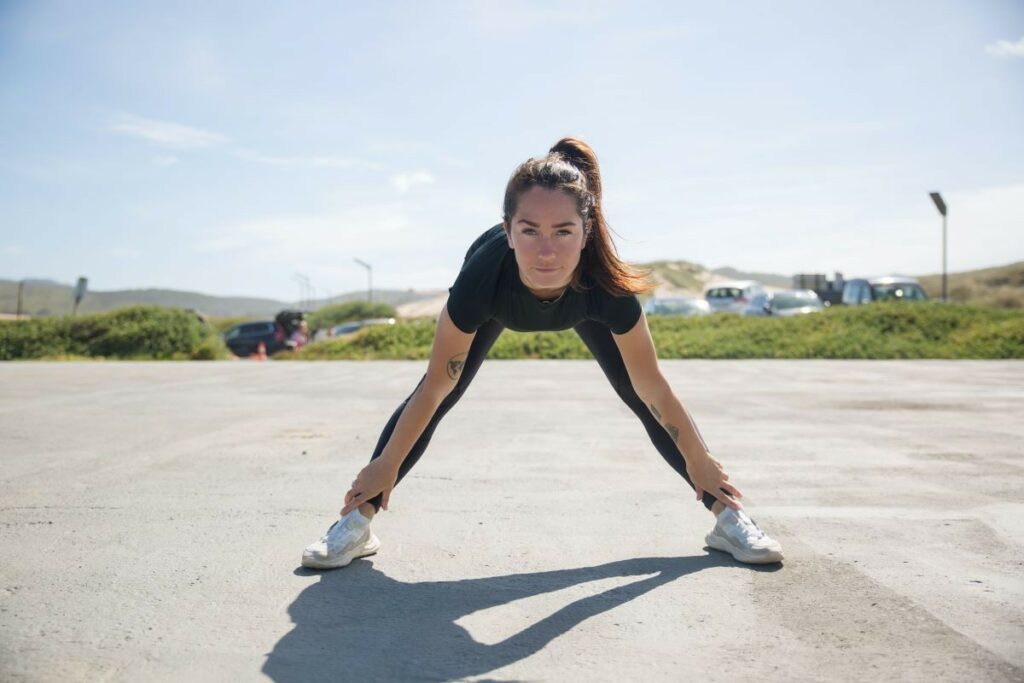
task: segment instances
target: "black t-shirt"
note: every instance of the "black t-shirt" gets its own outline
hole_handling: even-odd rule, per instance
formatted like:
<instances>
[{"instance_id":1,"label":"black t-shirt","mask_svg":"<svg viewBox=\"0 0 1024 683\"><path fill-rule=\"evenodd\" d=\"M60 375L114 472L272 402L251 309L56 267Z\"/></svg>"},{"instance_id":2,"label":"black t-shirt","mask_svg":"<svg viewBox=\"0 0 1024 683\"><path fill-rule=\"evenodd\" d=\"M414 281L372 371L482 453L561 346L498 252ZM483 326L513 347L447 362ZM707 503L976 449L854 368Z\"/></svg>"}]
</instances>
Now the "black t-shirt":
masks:
<instances>
[{"instance_id":1,"label":"black t-shirt","mask_svg":"<svg viewBox=\"0 0 1024 683\"><path fill-rule=\"evenodd\" d=\"M449 288L448 313L455 326L467 333L474 332L484 323L492 318L513 331L552 331L568 329L586 319L602 322L616 334L622 334L632 329L642 315L638 295L615 297L598 285L580 294L568 286L558 299L546 302L535 297L521 280L514 252L509 246L501 223L481 234L470 246L459 274L453 286ZM583 285L592 285L593 281L584 273Z\"/></svg>"}]
</instances>

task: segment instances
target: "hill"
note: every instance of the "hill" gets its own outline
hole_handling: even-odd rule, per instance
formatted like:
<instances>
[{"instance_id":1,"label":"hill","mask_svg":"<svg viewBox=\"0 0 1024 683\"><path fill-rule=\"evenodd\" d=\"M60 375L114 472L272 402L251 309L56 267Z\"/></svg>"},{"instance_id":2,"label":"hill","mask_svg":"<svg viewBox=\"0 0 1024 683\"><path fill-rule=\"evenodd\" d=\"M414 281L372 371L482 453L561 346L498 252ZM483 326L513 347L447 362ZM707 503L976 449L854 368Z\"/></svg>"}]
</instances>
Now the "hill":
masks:
<instances>
[{"instance_id":1,"label":"hill","mask_svg":"<svg viewBox=\"0 0 1024 683\"><path fill-rule=\"evenodd\" d=\"M296 302L250 297L221 297L186 291L153 288L109 291L88 291L77 310L82 314L104 312L132 305L149 304L172 308L193 309L214 317L271 317L282 309L298 307ZM73 306L73 286L44 280L26 280L23 292L22 312L33 317L70 314ZM374 301L396 306L423 298L424 294L410 290L374 290ZM18 281L0 280L0 314L14 314L17 308ZM312 310L328 304L365 299L365 290L310 302Z\"/></svg>"},{"instance_id":2,"label":"hill","mask_svg":"<svg viewBox=\"0 0 1024 683\"><path fill-rule=\"evenodd\" d=\"M212 296L194 292L163 289L136 289L111 291L89 291L79 309L80 313L104 312L131 305L145 304L192 309L216 317L257 318L270 317L282 309L298 307L296 302L260 298ZM949 297L955 302L1010 309L1024 308L1024 261L1009 265L949 274ZM727 266L710 270L699 264L683 260L660 260L634 265L653 270L652 277L657 285L654 296L700 295L706 286L720 281L736 279L755 279L772 288L789 288L792 277L779 274L740 271ZM71 285L40 279L25 280L23 311L32 316L64 315L71 312L73 300ZM447 297L447 287L433 290L374 290L374 301L394 306L402 317L436 317ZM16 312L18 281L0 280L0 319ZM331 298L312 301L310 308L314 310L324 305L365 299L365 292L360 290ZM932 274L917 277L933 299L941 297L941 275Z\"/></svg>"},{"instance_id":3,"label":"hill","mask_svg":"<svg viewBox=\"0 0 1024 683\"><path fill-rule=\"evenodd\" d=\"M959 303L966 303L999 308L1024 309L1024 262L1017 262L1008 265L958 273L949 274L947 285L950 300ZM927 294L934 299L940 299L942 290L942 277L940 273L918 277Z\"/></svg>"}]
</instances>

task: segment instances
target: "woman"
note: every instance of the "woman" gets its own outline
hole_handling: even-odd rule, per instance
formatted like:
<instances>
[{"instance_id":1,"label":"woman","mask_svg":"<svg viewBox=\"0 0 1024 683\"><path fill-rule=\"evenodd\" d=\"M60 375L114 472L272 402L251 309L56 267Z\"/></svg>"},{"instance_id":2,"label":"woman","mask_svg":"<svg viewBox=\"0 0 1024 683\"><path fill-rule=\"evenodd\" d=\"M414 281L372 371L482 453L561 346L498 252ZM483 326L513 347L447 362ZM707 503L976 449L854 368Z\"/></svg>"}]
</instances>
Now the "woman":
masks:
<instances>
[{"instance_id":1,"label":"woman","mask_svg":"<svg viewBox=\"0 0 1024 683\"><path fill-rule=\"evenodd\" d=\"M381 543L368 524L381 507L386 510L392 490L422 455L439 421L461 397L504 327L519 331L575 329L598 362L617 393L640 418L661 455L696 491L696 496L716 517L715 526L704 538L709 546L750 564L781 561L781 546L760 530L737 499L743 495L709 451L691 419L660 372L655 349L637 294L653 289L644 277L619 260L602 211L600 174L596 155L585 142L572 137L560 140L545 157L528 159L515 170L507 185L503 206L504 220L478 237L471 245L439 319L428 369L411 395L401 403L385 427L368 465L360 471L345 496L340 519L303 552L302 565L317 568L343 567L357 557L375 554Z\"/></svg>"}]
</instances>

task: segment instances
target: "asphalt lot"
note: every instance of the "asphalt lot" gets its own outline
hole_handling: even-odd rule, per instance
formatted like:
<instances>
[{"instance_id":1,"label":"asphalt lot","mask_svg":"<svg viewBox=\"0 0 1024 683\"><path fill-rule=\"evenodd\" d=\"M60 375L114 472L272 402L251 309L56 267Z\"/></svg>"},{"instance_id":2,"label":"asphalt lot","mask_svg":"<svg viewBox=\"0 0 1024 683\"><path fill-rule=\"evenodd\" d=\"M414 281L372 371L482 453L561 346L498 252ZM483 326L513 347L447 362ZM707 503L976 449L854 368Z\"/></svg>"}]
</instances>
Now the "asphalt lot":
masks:
<instances>
[{"instance_id":1,"label":"asphalt lot","mask_svg":"<svg viewBox=\"0 0 1024 683\"><path fill-rule=\"evenodd\" d=\"M703 546L713 519L655 449L593 361L488 361L459 404L444 418L424 456L374 522L382 550L343 569L323 572L301 568L300 552L334 521L348 483L367 460L387 419L425 371L425 362L0 363L0 679L7 681L398 680L553 681L576 680L1024 680L1024 361L662 361L662 369L734 483L745 491L747 511L785 547L785 563L751 568Z\"/></svg>"}]
</instances>

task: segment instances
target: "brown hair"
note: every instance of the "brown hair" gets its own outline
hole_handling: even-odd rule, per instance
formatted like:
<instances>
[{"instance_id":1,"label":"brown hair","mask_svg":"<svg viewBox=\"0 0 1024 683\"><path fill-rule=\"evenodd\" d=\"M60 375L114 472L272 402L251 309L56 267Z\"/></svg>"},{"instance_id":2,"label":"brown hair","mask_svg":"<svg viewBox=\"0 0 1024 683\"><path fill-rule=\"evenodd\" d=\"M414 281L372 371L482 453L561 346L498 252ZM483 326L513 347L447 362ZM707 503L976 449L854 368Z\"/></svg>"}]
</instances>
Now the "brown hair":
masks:
<instances>
[{"instance_id":1,"label":"brown hair","mask_svg":"<svg viewBox=\"0 0 1024 683\"><path fill-rule=\"evenodd\" d=\"M609 233L609 227L603 213L601 200L602 190L598 161L593 149L579 138L565 137L558 141L544 157L529 159L518 166L508 181L503 206L505 225L510 226L521 194L534 186L560 190L575 198L578 212L583 221L585 245L581 253L579 263L572 276L570 287L579 293L590 289L581 282L584 273L605 290L615 296L647 293L657 287L648 280L651 270L640 271L621 260ZM587 233L588 217L591 221L590 229Z\"/></svg>"}]
</instances>

